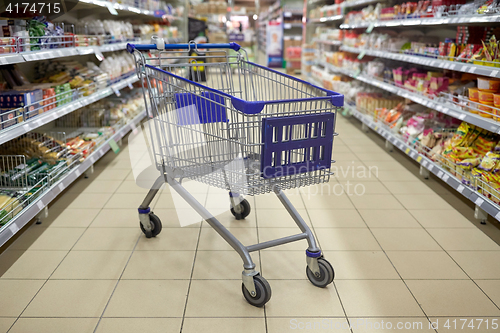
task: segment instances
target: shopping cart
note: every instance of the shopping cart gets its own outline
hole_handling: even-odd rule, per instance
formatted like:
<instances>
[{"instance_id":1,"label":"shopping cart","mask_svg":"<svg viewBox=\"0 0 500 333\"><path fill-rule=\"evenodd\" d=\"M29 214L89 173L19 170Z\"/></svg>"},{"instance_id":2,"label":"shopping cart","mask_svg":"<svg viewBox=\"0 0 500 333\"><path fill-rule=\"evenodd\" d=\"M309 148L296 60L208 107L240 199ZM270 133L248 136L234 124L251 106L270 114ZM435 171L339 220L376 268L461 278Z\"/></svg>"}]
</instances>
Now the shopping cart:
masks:
<instances>
[{"instance_id":1,"label":"shopping cart","mask_svg":"<svg viewBox=\"0 0 500 333\"><path fill-rule=\"evenodd\" d=\"M329 262L324 259L312 232L284 193L285 190L329 181L336 112L343 104L343 95L320 88L298 79L247 61L246 54L237 44L166 44L158 38L155 44L127 46L128 51L134 55L137 71L148 107L150 144L155 165L161 173L139 208L140 227L148 238L158 235L162 228L160 220L150 209L149 205L161 186L167 182L243 259L242 291L247 301L254 306L263 306L271 297L270 285L256 270L249 253L302 239L307 239L306 262L306 275L315 286L325 287L334 280L334 271ZM250 212L250 203L242 195L256 195L274 192L299 227L302 233L249 246L245 246L180 184L184 177L229 191L228 207L237 219L244 219ZM205 48L203 69L189 51ZM206 71L206 85L186 79L201 71ZM230 55L227 51L221 60L221 50L232 49L238 53ZM217 54L211 55L212 49L218 49Z\"/></svg>"}]
</instances>

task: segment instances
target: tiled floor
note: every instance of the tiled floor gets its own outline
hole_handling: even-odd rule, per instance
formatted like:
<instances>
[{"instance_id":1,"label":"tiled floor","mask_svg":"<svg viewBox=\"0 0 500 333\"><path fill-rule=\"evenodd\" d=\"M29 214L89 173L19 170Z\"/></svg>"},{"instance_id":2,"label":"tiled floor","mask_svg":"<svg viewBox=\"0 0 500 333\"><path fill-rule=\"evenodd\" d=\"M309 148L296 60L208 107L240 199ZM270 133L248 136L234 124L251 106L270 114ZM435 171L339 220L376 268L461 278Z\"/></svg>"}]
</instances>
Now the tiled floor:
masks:
<instances>
[{"instance_id":1,"label":"tiled floor","mask_svg":"<svg viewBox=\"0 0 500 333\"><path fill-rule=\"evenodd\" d=\"M51 207L49 217L40 225L33 225L0 256L0 332L21 333L64 333L211 332L224 333L267 332L272 333L305 331L326 332L380 332L390 324L395 332L398 325L406 325L406 332L493 332L500 315L500 247L471 222L471 209L466 206L455 207L442 198L453 198L449 191L434 180L423 181L415 174L416 166L406 168L393 158L401 155L388 153L362 132L350 120L339 117L337 126L340 136L335 141L336 175L329 184L289 192L290 198L316 235L325 255L336 269L336 282L323 290L311 285L305 275L305 240L251 254L258 268L271 284L273 296L265 308L255 308L246 303L241 293L242 262L237 254L204 222L195 217L193 223L181 228L177 214L184 217L191 212L186 206L176 211L175 198L168 188L164 188L153 204L156 214L162 218L164 229L156 239L146 239L140 231L136 209L147 191L135 185L131 167L145 156L138 151L130 164L129 153L133 148L125 145L120 155L108 154L96 166L95 173L87 179L82 178ZM245 221L235 221L227 210L227 195L195 183L188 184L196 194L245 245L294 233L298 230L277 199L270 195L249 197L253 211ZM429 320L438 326L437 331L429 327ZM482 318L484 326L476 328ZM472 319L476 329L469 327Z\"/></svg>"}]
</instances>

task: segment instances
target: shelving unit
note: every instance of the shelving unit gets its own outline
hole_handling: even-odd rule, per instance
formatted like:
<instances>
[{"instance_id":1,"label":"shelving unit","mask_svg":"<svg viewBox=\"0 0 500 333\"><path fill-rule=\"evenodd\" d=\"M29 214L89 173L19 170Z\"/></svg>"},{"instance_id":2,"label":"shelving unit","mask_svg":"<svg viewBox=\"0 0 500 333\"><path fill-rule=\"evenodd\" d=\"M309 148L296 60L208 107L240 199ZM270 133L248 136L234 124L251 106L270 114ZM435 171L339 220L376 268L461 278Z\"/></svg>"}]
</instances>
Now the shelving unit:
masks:
<instances>
[{"instance_id":1,"label":"shelving unit","mask_svg":"<svg viewBox=\"0 0 500 333\"><path fill-rule=\"evenodd\" d=\"M317 23L332 22L336 22L340 21L344 19L344 16L342 15L336 15L334 16L326 17L311 19L307 22L313 23Z\"/></svg>"},{"instance_id":2,"label":"shelving unit","mask_svg":"<svg viewBox=\"0 0 500 333\"><path fill-rule=\"evenodd\" d=\"M187 37L187 9L182 16L174 16L162 10L155 11L102 0L80 0L66 15L53 19L55 23L65 22L65 27L78 26L71 31L63 30L69 34L62 36L47 36L41 45L38 37L12 37L11 45L1 45L2 51L8 46L8 51L0 54L0 66L15 64L26 73L32 71L34 62L51 59L62 59L71 61L73 56L82 61L103 61L103 53L126 50L127 43L147 43L150 35L130 37L114 36L104 33L97 35L88 35L74 32L87 27L79 24L87 18L128 20L133 19L136 23L154 21L167 22L178 27L179 34ZM58 95L36 103L2 113L2 125L9 124L0 130L0 145L38 129L44 132L52 128L51 123L60 118L110 96L122 97L123 89L133 89L133 84L139 81L136 72L124 73L121 77L91 83L82 88L78 88L62 92ZM96 142L97 146L86 159L72 161L70 165L66 165L53 177L47 177L36 194L23 202L22 206L16 206L15 215L4 225L0 227L0 247L4 244L24 226L44 211L51 202L106 153L111 149L110 144L114 146L113 142L121 140L128 132L134 131L146 115L143 109L127 125L120 122L114 125L114 135L105 134ZM167 43L187 42L183 38L170 38L163 36ZM23 187L20 193L24 195L26 191ZM49 101L54 108L47 107ZM36 46L39 50L34 51L32 46ZM10 118L19 122L13 124ZM11 114L15 117L5 118ZM32 38L37 38L34 44ZM133 110L133 115L139 110Z\"/></svg>"},{"instance_id":3,"label":"shelving unit","mask_svg":"<svg viewBox=\"0 0 500 333\"><path fill-rule=\"evenodd\" d=\"M41 212L60 194L91 167L111 149L110 143L113 141L116 142L122 139L125 135L131 131L135 131L137 127L147 114L144 111L133 119L133 120L119 130L103 144L99 147L79 165L71 170L61 179L52 185L49 189L45 191L31 203L5 225L0 228L0 247L4 244L30 221L34 218Z\"/></svg>"}]
</instances>

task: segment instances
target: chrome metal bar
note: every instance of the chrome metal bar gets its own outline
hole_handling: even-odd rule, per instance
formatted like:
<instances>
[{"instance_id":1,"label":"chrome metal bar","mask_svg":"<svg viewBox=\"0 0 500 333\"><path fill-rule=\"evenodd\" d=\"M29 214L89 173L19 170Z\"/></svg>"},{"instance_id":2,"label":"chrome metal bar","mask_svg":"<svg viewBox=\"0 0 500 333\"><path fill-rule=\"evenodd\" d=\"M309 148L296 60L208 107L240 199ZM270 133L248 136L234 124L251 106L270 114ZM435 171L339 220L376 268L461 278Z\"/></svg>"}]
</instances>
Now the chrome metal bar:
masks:
<instances>
[{"instance_id":1,"label":"chrome metal bar","mask_svg":"<svg viewBox=\"0 0 500 333\"><path fill-rule=\"evenodd\" d=\"M272 240L265 242L252 245L246 247L249 252L252 252L284 244L308 238L308 234L306 233L303 233L299 234L288 236L281 238Z\"/></svg>"}]
</instances>

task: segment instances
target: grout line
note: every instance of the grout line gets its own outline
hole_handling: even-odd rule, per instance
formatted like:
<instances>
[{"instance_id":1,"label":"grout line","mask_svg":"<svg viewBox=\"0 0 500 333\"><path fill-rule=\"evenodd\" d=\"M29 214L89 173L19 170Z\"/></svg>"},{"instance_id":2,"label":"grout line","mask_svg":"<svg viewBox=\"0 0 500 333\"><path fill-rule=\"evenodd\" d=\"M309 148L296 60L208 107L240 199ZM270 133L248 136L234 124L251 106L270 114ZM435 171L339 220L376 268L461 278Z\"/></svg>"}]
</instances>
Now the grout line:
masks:
<instances>
[{"instance_id":1,"label":"grout line","mask_svg":"<svg viewBox=\"0 0 500 333\"><path fill-rule=\"evenodd\" d=\"M259 230L258 220L257 207L255 196L252 196L254 209L253 211L255 215L255 225L257 236L257 244L260 243ZM267 303L263 308L264 314L264 318L265 332L268 333L269 329L268 326L267 307ZM262 274L262 276L264 276L262 261L261 250L259 250L258 253L260 271ZM271 295L272 293L272 287L271 289Z\"/></svg>"},{"instance_id":2,"label":"grout line","mask_svg":"<svg viewBox=\"0 0 500 333\"><path fill-rule=\"evenodd\" d=\"M189 280L188 288L186 294L186 298L183 313L179 332L182 333L182 331L184 327L184 322L186 318L186 313L190 290L193 279L194 270L196 262L197 254L201 237L201 233L203 228L203 224L205 221L200 217L202 220L199 227L198 239L196 245L195 252L193 258L193 263L191 268L191 272ZM205 207L208 200L208 193L209 189L205 195Z\"/></svg>"}]
</instances>

